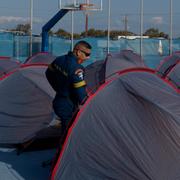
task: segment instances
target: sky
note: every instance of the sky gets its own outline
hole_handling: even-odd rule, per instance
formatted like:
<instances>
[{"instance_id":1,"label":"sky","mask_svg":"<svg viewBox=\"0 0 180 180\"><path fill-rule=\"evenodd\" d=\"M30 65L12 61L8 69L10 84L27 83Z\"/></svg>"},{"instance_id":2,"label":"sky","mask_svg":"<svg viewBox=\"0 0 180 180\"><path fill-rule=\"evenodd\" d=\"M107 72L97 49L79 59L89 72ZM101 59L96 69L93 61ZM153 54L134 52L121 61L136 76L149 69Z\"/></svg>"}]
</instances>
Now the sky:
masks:
<instances>
[{"instance_id":1,"label":"sky","mask_svg":"<svg viewBox=\"0 0 180 180\"><path fill-rule=\"evenodd\" d=\"M129 32L130 31L138 34L140 31L140 6L141 0L111 0L111 30L125 30L126 26ZM5 29L11 29L15 28L19 24L25 24L30 22L30 0L1 0L0 5L0 30ZM144 32L149 28L157 28L161 31L169 34L170 30L170 12L170 0L143 0L144 4L144 24L143 26ZM55 15L59 10L59 0L33 0L33 34L40 34L43 25ZM108 25L107 26L108 10L108 4L109 0L103 0L103 11L93 11L89 12L89 28L92 28L106 30ZM172 0L173 18L173 37L180 37L180 0ZM74 32L83 32L85 29L85 12L74 12ZM60 28L64 29L67 31L71 32L71 13L67 13L63 19L54 26L52 30L56 31ZM124 22L125 16L127 20L127 27ZM94 1L99 1L97 0L93 0ZM88 0L91 2L92 0Z\"/></svg>"}]
</instances>

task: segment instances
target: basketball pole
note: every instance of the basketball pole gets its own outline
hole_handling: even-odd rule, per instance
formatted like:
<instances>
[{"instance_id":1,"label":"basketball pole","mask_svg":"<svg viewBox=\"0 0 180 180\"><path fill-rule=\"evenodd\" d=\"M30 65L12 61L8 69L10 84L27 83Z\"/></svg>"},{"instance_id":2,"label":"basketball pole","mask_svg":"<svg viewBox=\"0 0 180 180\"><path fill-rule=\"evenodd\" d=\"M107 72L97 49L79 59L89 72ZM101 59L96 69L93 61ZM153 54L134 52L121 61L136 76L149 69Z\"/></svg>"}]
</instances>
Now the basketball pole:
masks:
<instances>
[{"instance_id":1,"label":"basketball pole","mask_svg":"<svg viewBox=\"0 0 180 180\"><path fill-rule=\"evenodd\" d=\"M61 3L62 0L58 0L60 9L42 28L42 30L41 37L42 35L41 50L43 52L48 52L49 50L49 37L48 33L51 28L60 20L70 11L81 10L87 10L85 11L92 10L102 10L102 5L102 0L100 5L101 7L97 8L90 8L88 7L92 5L88 3L89 4L78 4L77 5L76 0L74 0L74 6L71 5L70 7L66 6L63 7ZM73 18L72 19L72 32L74 32L73 23ZM71 45L73 48L73 42L72 40ZM73 35L71 37L73 40ZM88 2L89 2L89 0L85 1ZM73 16L73 14L72 13L72 18ZM79 7L77 6L79 5Z\"/></svg>"}]
</instances>

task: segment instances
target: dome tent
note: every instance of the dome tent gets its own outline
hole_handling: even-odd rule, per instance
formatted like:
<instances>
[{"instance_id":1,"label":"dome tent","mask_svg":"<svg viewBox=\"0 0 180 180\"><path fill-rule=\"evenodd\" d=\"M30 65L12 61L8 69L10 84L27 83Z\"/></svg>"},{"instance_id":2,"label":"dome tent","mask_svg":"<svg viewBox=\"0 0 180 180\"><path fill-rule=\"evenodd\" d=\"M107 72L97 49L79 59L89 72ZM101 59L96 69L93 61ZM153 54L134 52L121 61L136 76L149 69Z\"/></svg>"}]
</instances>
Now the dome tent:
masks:
<instances>
[{"instance_id":1,"label":"dome tent","mask_svg":"<svg viewBox=\"0 0 180 180\"><path fill-rule=\"evenodd\" d=\"M47 65L37 65L24 65L20 68L2 79L0 82L0 136L0 145L8 145L21 144L35 138L38 134L39 137L41 135L38 133L42 131L45 136L46 137L52 135L45 133L44 134L43 129L46 129L49 125L53 118L53 112L51 103L53 98L54 92L48 83L45 77L45 72ZM60 133L60 131L54 130L56 135ZM53 132L52 136L54 136Z\"/></svg>"},{"instance_id":2,"label":"dome tent","mask_svg":"<svg viewBox=\"0 0 180 180\"><path fill-rule=\"evenodd\" d=\"M156 72L160 77L165 78L166 76L171 70L174 66L180 62L180 52L176 52L174 53L170 56L166 57L160 64L156 70Z\"/></svg>"},{"instance_id":3,"label":"dome tent","mask_svg":"<svg viewBox=\"0 0 180 180\"><path fill-rule=\"evenodd\" d=\"M34 64L38 63L36 64L40 63L49 64L57 57L47 52L40 52L28 58L25 62L25 64Z\"/></svg>"},{"instance_id":4,"label":"dome tent","mask_svg":"<svg viewBox=\"0 0 180 180\"><path fill-rule=\"evenodd\" d=\"M171 70L167 75L166 78L167 79L177 88L180 89L180 60Z\"/></svg>"},{"instance_id":5,"label":"dome tent","mask_svg":"<svg viewBox=\"0 0 180 180\"><path fill-rule=\"evenodd\" d=\"M180 52L176 52L174 53L170 56L166 57L160 64L158 68L156 70L157 75L158 75L162 78L163 78L167 80L177 88L179 89L180 87Z\"/></svg>"},{"instance_id":6,"label":"dome tent","mask_svg":"<svg viewBox=\"0 0 180 180\"><path fill-rule=\"evenodd\" d=\"M20 62L15 59L13 59L9 57L0 57L0 81L2 77L3 76L19 68L21 64L20 63Z\"/></svg>"},{"instance_id":7,"label":"dome tent","mask_svg":"<svg viewBox=\"0 0 180 180\"><path fill-rule=\"evenodd\" d=\"M141 67L146 67L143 60L139 55L135 53L131 50L123 50L118 53L113 53L107 56L106 63L106 69L105 76L106 80L115 76L117 72L125 70L130 68Z\"/></svg>"},{"instance_id":8,"label":"dome tent","mask_svg":"<svg viewBox=\"0 0 180 180\"><path fill-rule=\"evenodd\" d=\"M180 176L180 158L179 160L180 152L180 94L165 81L158 77L152 70L136 68L119 74L116 78L100 87L100 88L86 103L77 116L69 131L55 167L54 168L51 179L56 179L67 180L65 179L78 180L84 179L88 180L123 179L129 180L138 179L146 180L151 179L155 180L176 179Z\"/></svg>"},{"instance_id":9,"label":"dome tent","mask_svg":"<svg viewBox=\"0 0 180 180\"><path fill-rule=\"evenodd\" d=\"M85 79L87 83L87 88L89 92L94 93L99 87L101 85L106 81L110 79L116 75L118 71L122 71L131 68L142 67L146 67L144 64L143 60L139 55L135 53L131 50L123 50L117 53L112 53L108 55L107 56L105 60L103 60L97 61L89 65L85 68Z\"/></svg>"}]
</instances>

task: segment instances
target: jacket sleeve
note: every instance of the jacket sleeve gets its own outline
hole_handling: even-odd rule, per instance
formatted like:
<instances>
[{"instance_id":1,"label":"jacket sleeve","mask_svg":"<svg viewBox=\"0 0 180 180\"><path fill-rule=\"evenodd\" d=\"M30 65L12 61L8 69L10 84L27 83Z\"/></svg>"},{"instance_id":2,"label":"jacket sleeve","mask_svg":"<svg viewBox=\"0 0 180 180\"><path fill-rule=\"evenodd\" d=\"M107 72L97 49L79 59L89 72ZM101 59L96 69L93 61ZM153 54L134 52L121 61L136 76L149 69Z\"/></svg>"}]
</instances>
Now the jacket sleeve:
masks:
<instances>
[{"instance_id":1,"label":"jacket sleeve","mask_svg":"<svg viewBox=\"0 0 180 180\"><path fill-rule=\"evenodd\" d=\"M84 79L84 70L83 68L79 68L75 70L72 76L72 84L75 94L78 97L76 97L79 103L80 104L84 103L87 98L86 85L86 83Z\"/></svg>"},{"instance_id":2,"label":"jacket sleeve","mask_svg":"<svg viewBox=\"0 0 180 180\"><path fill-rule=\"evenodd\" d=\"M48 81L52 88L57 92L58 89L56 81L56 74L54 70L52 69L52 65L50 64L46 70L45 74Z\"/></svg>"}]
</instances>

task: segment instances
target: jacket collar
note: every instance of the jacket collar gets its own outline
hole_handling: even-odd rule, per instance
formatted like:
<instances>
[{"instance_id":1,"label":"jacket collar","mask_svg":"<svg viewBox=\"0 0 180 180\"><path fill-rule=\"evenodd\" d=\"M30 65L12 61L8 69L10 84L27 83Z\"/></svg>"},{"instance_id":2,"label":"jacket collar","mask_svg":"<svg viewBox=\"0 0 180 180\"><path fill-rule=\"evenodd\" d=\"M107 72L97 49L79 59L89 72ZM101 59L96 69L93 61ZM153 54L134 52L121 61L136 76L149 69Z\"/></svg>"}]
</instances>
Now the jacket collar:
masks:
<instances>
[{"instance_id":1,"label":"jacket collar","mask_svg":"<svg viewBox=\"0 0 180 180\"><path fill-rule=\"evenodd\" d=\"M72 51L69 51L68 54L68 56L70 56L72 60L78 62L78 60L76 56L74 55Z\"/></svg>"}]
</instances>

